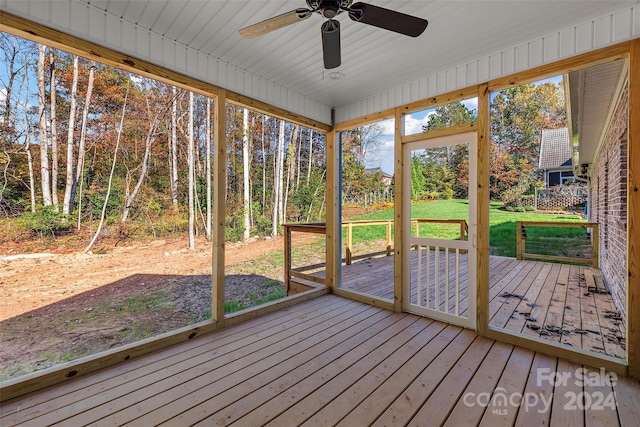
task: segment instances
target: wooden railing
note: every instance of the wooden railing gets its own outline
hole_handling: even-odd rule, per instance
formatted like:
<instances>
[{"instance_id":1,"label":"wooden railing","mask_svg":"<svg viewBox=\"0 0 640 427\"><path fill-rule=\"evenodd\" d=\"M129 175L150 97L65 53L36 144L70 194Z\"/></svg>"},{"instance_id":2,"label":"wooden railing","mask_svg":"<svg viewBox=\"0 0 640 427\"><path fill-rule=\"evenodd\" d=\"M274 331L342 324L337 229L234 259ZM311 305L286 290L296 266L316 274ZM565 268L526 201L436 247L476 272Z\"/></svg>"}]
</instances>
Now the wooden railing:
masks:
<instances>
[{"instance_id":1,"label":"wooden railing","mask_svg":"<svg viewBox=\"0 0 640 427\"><path fill-rule=\"evenodd\" d=\"M420 237L419 229L420 224L427 223L453 224L459 224L460 230L460 238L459 240L463 241L467 239L468 233L468 224L466 220L448 219L428 219L419 218L415 219L412 219L412 223L414 223L414 229L415 237Z\"/></svg>"},{"instance_id":2,"label":"wooden railing","mask_svg":"<svg viewBox=\"0 0 640 427\"><path fill-rule=\"evenodd\" d=\"M354 259L353 250L353 227L372 226L379 226L384 225L386 228L386 250L372 253L368 253L354 258L367 257L373 255L387 254L385 256L390 256L393 250L391 244L392 244L391 233L393 222L393 220L359 220L357 221L347 221L342 223L342 227L346 227L345 254L345 261L346 265L351 265Z\"/></svg>"},{"instance_id":3,"label":"wooden railing","mask_svg":"<svg viewBox=\"0 0 640 427\"><path fill-rule=\"evenodd\" d=\"M326 282L324 277L320 277L304 273L315 266L309 266L293 269L291 251L292 246L291 237L292 232L299 232L326 235L326 223L293 223L291 224L283 224L284 234L284 265L285 269L284 274L284 285L288 295L292 293L292 279L297 278L323 286Z\"/></svg>"},{"instance_id":4,"label":"wooden railing","mask_svg":"<svg viewBox=\"0 0 640 427\"><path fill-rule=\"evenodd\" d=\"M379 255L389 256L393 254L392 239L392 232L393 220L359 220L355 221L344 221L341 226L346 228L345 251L344 263L349 266L356 259ZM289 294L292 289L292 282L297 286L312 287L312 284L325 285L325 278L306 273L307 271L320 267L322 264L293 268L291 252L292 244L291 238L292 232L319 234L326 234L326 223L292 223L283 225L284 235L284 276L285 288ZM385 251L371 252L355 256L353 252L353 227L385 226ZM416 236L419 236L419 228L421 223L460 224L460 240L466 240L468 232L468 225L465 220L433 219L412 219ZM306 285L295 282L296 278L308 282Z\"/></svg>"},{"instance_id":5,"label":"wooden railing","mask_svg":"<svg viewBox=\"0 0 640 427\"><path fill-rule=\"evenodd\" d=\"M516 224L516 258L520 260L529 259L534 259L552 261L567 262L590 265L594 268L598 268L599 264L598 257L598 223L546 222L530 222L518 221ZM545 254L528 253L526 245L527 239L526 227L547 227L591 229L589 257L582 257L560 256Z\"/></svg>"}]
</instances>

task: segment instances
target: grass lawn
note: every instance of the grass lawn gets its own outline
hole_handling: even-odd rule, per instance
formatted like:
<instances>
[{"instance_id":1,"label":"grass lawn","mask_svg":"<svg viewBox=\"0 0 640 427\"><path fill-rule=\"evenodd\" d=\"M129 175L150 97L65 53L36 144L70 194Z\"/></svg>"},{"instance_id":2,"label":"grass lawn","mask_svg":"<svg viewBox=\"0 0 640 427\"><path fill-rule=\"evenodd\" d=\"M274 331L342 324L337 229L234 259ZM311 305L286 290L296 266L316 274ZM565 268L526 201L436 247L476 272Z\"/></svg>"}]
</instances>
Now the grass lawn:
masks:
<instances>
[{"instance_id":1,"label":"grass lawn","mask_svg":"<svg viewBox=\"0 0 640 427\"><path fill-rule=\"evenodd\" d=\"M502 203L492 202L490 206L490 244L493 255L516 257L516 221L565 222L584 222L580 216L571 214L558 214L531 212L511 212L500 210ZM449 219L467 219L468 204L466 200L438 200L412 204L412 218ZM454 224L422 224L420 228L420 236L455 239L459 234L459 226ZM353 242L357 242L384 239L385 235L385 226L372 226L370 227L356 227L353 231ZM547 236L551 233L555 234L554 238L565 240L573 238L578 234L585 232L580 229L542 229L538 230ZM344 219L346 220L394 219L394 209L385 209L369 214ZM373 252L383 248L371 248ZM343 228L343 239L345 238Z\"/></svg>"}]
</instances>

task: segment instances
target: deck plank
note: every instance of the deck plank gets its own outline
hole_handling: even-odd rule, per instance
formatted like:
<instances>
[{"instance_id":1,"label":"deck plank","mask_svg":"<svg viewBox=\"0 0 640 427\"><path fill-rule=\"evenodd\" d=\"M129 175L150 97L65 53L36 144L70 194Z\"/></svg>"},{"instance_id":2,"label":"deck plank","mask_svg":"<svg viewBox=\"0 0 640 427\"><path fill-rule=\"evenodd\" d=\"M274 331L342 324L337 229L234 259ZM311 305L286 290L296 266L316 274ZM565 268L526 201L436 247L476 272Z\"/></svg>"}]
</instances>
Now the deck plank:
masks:
<instances>
[{"instance_id":1,"label":"deck plank","mask_svg":"<svg viewBox=\"0 0 640 427\"><path fill-rule=\"evenodd\" d=\"M64 425L229 425L320 425L440 425L543 426L640 425L640 382L619 377L613 384L596 383L580 384L576 375L581 366L561 359L478 336L475 332L406 313L396 313L333 295L324 295L313 300L196 338L191 341L25 396L2 405L2 425L36 426L57 423ZM616 405L604 410L598 407L572 407L572 397L581 393L595 397L615 393ZM530 401L491 405L491 399L500 396L553 397L550 410L539 401L536 406L527 406ZM553 382L556 372L569 375L566 381ZM25 419L18 410L20 401L27 402ZM476 399L483 394L487 397L481 402Z\"/></svg>"},{"instance_id":2,"label":"deck plank","mask_svg":"<svg viewBox=\"0 0 640 427\"><path fill-rule=\"evenodd\" d=\"M310 318L317 314L330 313L349 303L345 300L333 296L320 302L316 308L298 304L276 312L270 319L253 319L238 326L237 330L224 329L216 332L217 341L191 340L178 347L171 347L159 352L129 361L115 366L109 370L78 378L51 388L56 394L52 398L45 392L35 392L3 403L0 421L0 425L11 424L17 422L16 417L18 412L20 423L43 414L66 407L70 404L121 385L125 382L133 382L159 370L163 370L187 358L192 358L210 351L228 351L234 346L242 345L249 335L261 332L270 335L287 330L288 326L285 320ZM127 375L124 379L121 375Z\"/></svg>"},{"instance_id":3,"label":"deck plank","mask_svg":"<svg viewBox=\"0 0 640 427\"><path fill-rule=\"evenodd\" d=\"M574 397L583 392L583 387L579 385L575 379L575 374L578 369L582 369L580 365L561 359L558 362L556 371L558 375L551 378L546 378L541 381L549 381L554 384L554 397L552 405L550 424L551 427L583 427L585 422L584 417L584 411L576 410L572 407L576 402Z\"/></svg>"},{"instance_id":4,"label":"deck plank","mask_svg":"<svg viewBox=\"0 0 640 427\"><path fill-rule=\"evenodd\" d=\"M390 335L385 336L378 340L371 340L366 344L353 349L343 355L334 363L312 372L301 372L302 379L284 392L266 402L239 420L237 425L262 425L266 423L277 426L299 424L321 407L331 401L335 396L335 389L330 393L331 386L344 387L357 381L365 374L410 342L420 342L420 334L432 323L428 321L418 321L400 331L389 331ZM238 410L246 410L246 405L239 401ZM324 393L319 393L318 384L323 384ZM296 404L293 411L286 413L292 403ZM279 382L276 386L285 389ZM437 328L444 327L444 325L437 325Z\"/></svg>"},{"instance_id":5,"label":"deck plank","mask_svg":"<svg viewBox=\"0 0 640 427\"><path fill-rule=\"evenodd\" d=\"M378 309L370 308L346 319L339 315L335 317L335 321L324 322L324 328L310 328L291 336L288 342L277 343L253 354L245 355L237 355L234 361L202 376L193 377L179 385L166 385L152 398L144 401L145 411L136 411L136 407L131 407L119 414L114 414L107 419L117 424L132 416L138 417L145 415L138 421L147 425L157 425L163 422L183 424L173 418L184 413L196 421L208 415L207 411L219 407L224 407L246 394L246 387L251 384L250 379L257 385L269 378L276 377L298 363L303 363L323 353L342 341L354 338L363 327L375 326L370 332L362 334L365 339L387 325L391 316ZM233 389L236 384L243 384L243 393L237 393L237 389ZM289 360L292 365L283 364L281 360ZM211 406L201 405L207 401Z\"/></svg>"},{"instance_id":6,"label":"deck plank","mask_svg":"<svg viewBox=\"0 0 640 427\"><path fill-rule=\"evenodd\" d=\"M450 414L443 425L449 427L453 427L478 425L484 414L486 409L485 400L481 395L483 393L491 393L496 387L498 381L501 376L507 362L512 353L514 346L504 343L498 342L494 342L491 349L479 368L476 372L463 393L462 398L457 401Z\"/></svg>"},{"instance_id":7,"label":"deck plank","mask_svg":"<svg viewBox=\"0 0 640 427\"><path fill-rule=\"evenodd\" d=\"M450 411L461 397L464 390L477 371L492 347L493 341L482 337L477 337L464 354L450 371L430 397L414 416L408 424L408 426L415 427L420 427L426 424L437 425L442 425L450 413Z\"/></svg>"},{"instance_id":8,"label":"deck plank","mask_svg":"<svg viewBox=\"0 0 640 427\"><path fill-rule=\"evenodd\" d=\"M541 381L539 375L542 370L546 370L550 372L555 372L558 360L554 357L539 353L537 353L534 358L524 392L522 402L518 409L518 415L515 421L515 425L522 427L531 427L548 426L551 413L551 405L553 397L553 385L548 381Z\"/></svg>"},{"instance_id":9,"label":"deck plank","mask_svg":"<svg viewBox=\"0 0 640 427\"><path fill-rule=\"evenodd\" d=\"M403 425L408 422L441 383L448 372L452 369L459 359L473 342L477 334L465 329L461 334L456 337L446 349L446 351L438 355L428 367L422 371L418 377L407 387L372 425L374 426L397 425Z\"/></svg>"},{"instance_id":10,"label":"deck plank","mask_svg":"<svg viewBox=\"0 0 640 427\"><path fill-rule=\"evenodd\" d=\"M386 410L393 400L403 392L406 388L423 370L425 361L432 361L452 342L458 338L462 331L462 327L448 326L424 347L416 356L412 358L376 389L336 425L348 427L352 426L369 425L376 420L379 415ZM467 340L464 336L461 340Z\"/></svg>"},{"instance_id":11,"label":"deck plank","mask_svg":"<svg viewBox=\"0 0 640 427\"><path fill-rule=\"evenodd\" d=\"M514 424L519 408L514 402L512 398L523 394L524 389L532 364L535 353L527 349L516 347L512 353L493 393L489 404L479 425L488 427L511 426Z\"/></svg>"},{"instance_id":12,"label":"deck plank","mask_svg":"<svg viewBox=\"0 0 640 427\"><path fill-rule=\"evenodd\" d=\"M166 389L188 393L205 385L211 375L229 376L231 369L239 370L247 361L262 357L263 353L276 354L282 348L293 345L307 334L313 332L320 338L326 328L326 322L339 322L346 317L357 316L367 317L366 310L361 309L359 304L348 304L341 306L345 311L338 315L331 310L319 316L314 316L292 327L274 334L259 342L239 341L219 352L214 350L214 358L207 352L188 359L182 359L177 363L151 373L136 381L124 381L119 385L88 398L87 397L31 420L36 425L47 425L64 420L68 423L75 424L73 417L69 418L69 414L77 413L76 419L97 420L107 416L118 416L127 415L127 410L120 415L119 411L132 407L132 412L148 410L147 405L151 405L148 394L140 394L136 392L145 387L151 387L155 402L159 393ZM138 396L145 401L137 400L133 396ZM139 406L141 401L144 409ZM256 352L259 348L263 352Z\"/></svg>"},{"instance_id":13,"label":"deck plank","mask_svg":"<svg viewBox=\"0 0 640 427\"><path fill-rule=\"evenodd\" d=\"M385 361L354 384L347 384L348 388L339 395L336 392L336 397L317 412L303 425L328 426L334 425L347 415L350 411L368 397L373 390L380 386L382 380L390 377L409 360L420 351L439 334L440 334L447 325L441 322L435 322L418 337L418 341L406 351L398 351Z\"/></svg>"}]
</instances>

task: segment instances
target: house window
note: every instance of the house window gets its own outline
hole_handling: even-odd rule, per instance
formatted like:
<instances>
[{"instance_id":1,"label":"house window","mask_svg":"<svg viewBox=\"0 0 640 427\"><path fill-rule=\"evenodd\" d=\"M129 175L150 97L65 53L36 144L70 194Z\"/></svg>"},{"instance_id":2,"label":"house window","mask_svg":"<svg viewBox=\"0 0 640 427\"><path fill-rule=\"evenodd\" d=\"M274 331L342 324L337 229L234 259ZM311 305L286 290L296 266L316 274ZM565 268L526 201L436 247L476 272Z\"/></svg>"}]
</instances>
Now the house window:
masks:
<instances>
[{"instance_id":1,"label":"house window","mask_svg":"<svg viewBox=\"0 0 640 427\"><path fill-rule=\"evenodd\" d=\"M560 185L565 185L570 183L566 181L571 181L575 179L574 174L570 171L559 171L555 172L548 172L548 186L550 187Z\"/></svg>"}]
</instances>

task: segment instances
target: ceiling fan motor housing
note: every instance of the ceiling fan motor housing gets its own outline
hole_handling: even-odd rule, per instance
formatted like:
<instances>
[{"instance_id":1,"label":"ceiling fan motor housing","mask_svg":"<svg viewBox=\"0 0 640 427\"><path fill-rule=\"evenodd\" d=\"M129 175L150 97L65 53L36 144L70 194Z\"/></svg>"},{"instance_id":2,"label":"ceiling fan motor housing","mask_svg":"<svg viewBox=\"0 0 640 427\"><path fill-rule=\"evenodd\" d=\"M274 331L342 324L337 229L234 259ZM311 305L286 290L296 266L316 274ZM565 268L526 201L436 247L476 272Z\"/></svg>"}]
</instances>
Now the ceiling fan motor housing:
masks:
<instances>
[{"instance_id":1,"label":"ceiling fan motor housing","mask_svg":"<svg viewBox=\"0 0 640 427\"><path fill-rule=\"evenodd\" d=\"M317 11L325 17L325 18L330 19L334 18L335 16L343 11L343 9L348 9L353 1L351 0L306 0L307 4L311 10Z\"/></svg>"}]
</instances>

